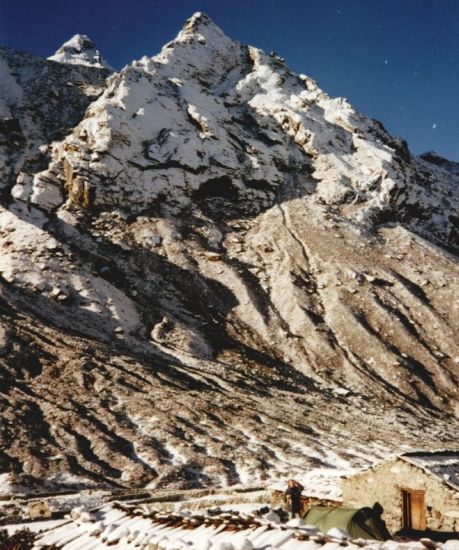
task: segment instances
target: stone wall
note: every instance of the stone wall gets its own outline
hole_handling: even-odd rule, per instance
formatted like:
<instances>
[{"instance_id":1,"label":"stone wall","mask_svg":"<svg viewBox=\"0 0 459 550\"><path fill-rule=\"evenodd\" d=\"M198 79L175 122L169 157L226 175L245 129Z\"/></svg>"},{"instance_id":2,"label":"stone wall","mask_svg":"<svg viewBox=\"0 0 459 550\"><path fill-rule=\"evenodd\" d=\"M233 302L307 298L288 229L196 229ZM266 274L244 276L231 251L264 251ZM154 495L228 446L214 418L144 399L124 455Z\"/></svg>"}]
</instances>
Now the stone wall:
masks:
<instances>
[{"instance_id":1,"label":"stone wall","mask_svg":"<svg viewBox=\"0 0 459 550\"><path fill-rule=\"evenodd\" d=\"M402 489L425 490L426 521L427 529L442 531L459 531L459 492L450 488L438 479L419 468L400 459L399 458L362 473L343 480L343 506L355 507L371 506L378 501L384 508L383 518L392 534L403 527Z\"/></svg>"},{"instance_id":2,"label":"stone wall","mask_svg":"<svg viewBox=\"0 0 459 550\"><path fill-rule=\"evenodd\" d=\"M343 502L326 499L323 499L316 497L301 495L301 509L300 516L304 517L311 507L316 505L327 506L341 506ZM288 506L284 498L285 492L281 490L272 490L271 495L270 505L272 509L281 508L287 510Z\"/></svg>"}]
</instances>

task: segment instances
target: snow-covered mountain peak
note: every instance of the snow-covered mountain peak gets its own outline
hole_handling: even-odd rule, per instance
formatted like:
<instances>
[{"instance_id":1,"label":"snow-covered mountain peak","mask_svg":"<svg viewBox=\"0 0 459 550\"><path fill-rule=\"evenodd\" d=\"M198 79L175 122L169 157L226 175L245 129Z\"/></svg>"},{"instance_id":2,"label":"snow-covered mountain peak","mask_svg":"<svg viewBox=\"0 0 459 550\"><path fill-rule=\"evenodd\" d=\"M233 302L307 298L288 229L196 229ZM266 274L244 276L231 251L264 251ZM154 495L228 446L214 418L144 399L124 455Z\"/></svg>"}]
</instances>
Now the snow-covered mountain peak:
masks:
<instances>
[{"instance_id":1,"label":"snow-covered mountain peak","mask_svg":"<svg viewBox=\"0 0 459 550\"><path fill-rule=\"evenodd\" d=\"M420 166L424 159L412 159L406 145L388 134L382 125L358 113L342 98L331 99L307 77L294 74L278 56L232 40L203 13L195 13L186 23L175 39L164 46L156 57L145 57L112 76L104 94L90 107L84 120L53 153L54 161L42 175L35 175L31 202L43 208L51 209L65 202L65 190L56 191L49 174L61 181L63 177L63 158L78 175L77 184L91 186L97 207L117 204L131 211L141 211L162 197L185 205L215 181L226 181L224 193L233 195L234 209L260 211L274 204L277 195L293 187L319 204L338 209L347 220L366 228L401 219L421 233L448 243L455 240L455 230L439 205L444 202L447 211L458 203L451 191L456 175L431 162ZM401 203L416 204L421 215L410 206L405 216ZM104 182L108 177L112 183L109 190ZM431 186L432 177L440 182Z\"/></svg>"},{"instance_id":2,"label":"snow-covered mountain peak","mask_svg":"<svg viewBox=\"0 0 459 550\"><path fill-rule=\"evenodd\" d=\"M76 34L59 48L53 56L48 57L48 60L64 63L73 64L77 64L101 68L112 69L106 62L97 49L93 41L88 36L80 34Z\"/></svg>"},{"instance_id":3,"label":"snow-covered mountain peak","mask_svg":"<svg viewBox=\"0 0 459 550\"><path fill-rule=\"evenodd\" d=\"M195 12L185 23L175 40L175 42L187 42L191 40L196 39L203 44L208 40L215 43L219 41L223 42L234 42L233 40L226 36L222 30L212 21L212 19L202 12Z\"/></svg>"},{"instance_id":4,"label":"snow-covered mountain peak","mask_svg":"<svg viewBox=\"0 0 459 550\"><path fill-rule=\"evenodd\" d=\"M231 39L205 14L198 12L185 22L184 26L175 39L165 45L159 54L151 59L146 69L152 71L160 64L162 75L170 74L171 77L180 78L191 78L199 76L200 82L209 87L216 85L231 71L235 68L242 65L247 57L247 47L243 46L238 42Z\"/></svg>"},{"instance_id":5,"label":"snow-covered mountain peak","mask_svg":"<svg viewBox=\"0 0 459 550\"><path fill-rule=\"evenodd\" d=\"M212 20L208 15L202 12L195 12L187 21L186 19L182 32L196 32L199 28L203 26L216 28L216 29L220 30L219 28Z\"/></svg>"}]
</instances>

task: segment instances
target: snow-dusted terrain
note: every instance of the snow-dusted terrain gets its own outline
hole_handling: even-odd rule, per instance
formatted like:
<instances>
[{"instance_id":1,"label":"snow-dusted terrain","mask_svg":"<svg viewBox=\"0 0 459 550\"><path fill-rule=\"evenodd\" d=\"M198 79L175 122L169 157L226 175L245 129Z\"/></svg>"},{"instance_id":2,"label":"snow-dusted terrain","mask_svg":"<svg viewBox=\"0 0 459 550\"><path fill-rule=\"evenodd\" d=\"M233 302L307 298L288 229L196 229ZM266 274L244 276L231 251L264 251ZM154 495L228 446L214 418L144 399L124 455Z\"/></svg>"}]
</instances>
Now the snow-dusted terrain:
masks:
<instances>
[{"instance_id":1,"label":"snow-dusted terrain","mask_svg":"<svg viewBox=\"0 0 459 550\"><path fill-rule=\"evenodd\" d=\"M367 464L396 450L453 446L457 439L459 352L457 341L459 166L433 153L412 157L406 143L389 135L382 125L355 111L344 98L331 99L307 76L293 74L281 58L231 40L206 16L198 13L188 20L180 34L154 57L145 57L113 74L88 38L77 35L48 60L5 49L0 49L0 406L2 410L0 472L11 472L7 482L160 487L188 487L254 482L299 475L310 467L345 469Z\"/></svg>"}]
</instances>

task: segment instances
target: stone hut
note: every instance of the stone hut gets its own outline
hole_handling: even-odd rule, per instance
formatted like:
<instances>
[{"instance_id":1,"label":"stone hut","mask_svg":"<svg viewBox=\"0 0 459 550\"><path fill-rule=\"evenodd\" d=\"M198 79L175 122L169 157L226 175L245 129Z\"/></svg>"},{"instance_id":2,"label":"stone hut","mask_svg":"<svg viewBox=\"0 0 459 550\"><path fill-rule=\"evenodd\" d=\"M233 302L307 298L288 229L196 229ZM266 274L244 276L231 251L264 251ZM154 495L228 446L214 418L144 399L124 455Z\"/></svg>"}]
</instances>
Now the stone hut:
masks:
<instances>
[{"instance_id":1,"label":"stone hut","mask_svg":"<svg viewBox=\"0 0 459 550\"><path fill-rule=\"evenodd\" d=\"M373 506L378 501L384 509L383 517L389 530L394 533L402 529L423 531L427 530L447 532L459 531L459 451L438 451L434 452L407 452L370 469L343 478L343 505L349 507Z\"/></svg>"},{"instance_id":2,"label":"stone hut","mask_svg":"<svg viewBox=\"0 0 459 550\"><path fill-rule=\"evenodd\" d=\"M342 474L335 470L327 470L323 469L310 471L297 480L302 484L304 488L301 498L301 508L300 516L303 517L309 510L313 506L342 506L342 497L341 492L342 478ZM282 508L286 509L287 505L284 499L285 491L287 487L287 479L270 487L271 498L270 504L273 509Z\"/></svg>"}]
</instances>

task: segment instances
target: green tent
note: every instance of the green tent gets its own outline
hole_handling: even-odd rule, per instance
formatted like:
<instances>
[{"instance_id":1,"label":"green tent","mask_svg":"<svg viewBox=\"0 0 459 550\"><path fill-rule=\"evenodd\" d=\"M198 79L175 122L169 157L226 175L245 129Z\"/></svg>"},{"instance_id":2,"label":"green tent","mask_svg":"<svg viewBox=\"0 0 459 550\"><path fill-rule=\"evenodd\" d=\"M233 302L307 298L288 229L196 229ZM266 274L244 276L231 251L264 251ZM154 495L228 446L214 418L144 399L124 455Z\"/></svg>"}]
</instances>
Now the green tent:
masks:
<instances>
[{"instance_id":1,"label":"green tent","mask_svg":"<svg viewBox=\"0 0 459 550\"><path fill-rule=\"evenodd\" d=\"M320 529L323 533L327 533L331 528L337 528L349 533L350 536L355 539L359 538L375 540L385 540L374 521L368 514L367 510L372 509L357 509L337 507L321 506L312 506L304 518L305 523L309 525L313 525Z\"/></svg>"}]
</instances>

